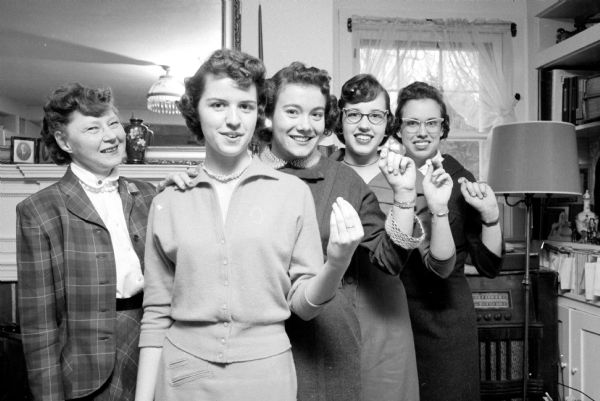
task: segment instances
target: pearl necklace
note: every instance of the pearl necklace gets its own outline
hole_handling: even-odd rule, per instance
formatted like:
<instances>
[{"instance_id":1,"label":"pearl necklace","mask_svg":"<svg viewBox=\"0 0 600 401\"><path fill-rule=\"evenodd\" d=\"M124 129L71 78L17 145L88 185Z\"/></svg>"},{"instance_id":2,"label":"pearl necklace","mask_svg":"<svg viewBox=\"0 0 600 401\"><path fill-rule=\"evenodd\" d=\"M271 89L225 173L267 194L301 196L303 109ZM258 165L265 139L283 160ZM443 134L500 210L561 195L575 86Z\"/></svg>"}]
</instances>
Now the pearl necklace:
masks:
<instances>
[{"instance_id":1,"label":"pearl necklace","mask_svg":"<svg viewBox=\"0 0 600 401\"><path fill-rule=\"evenodd\" d=\"M219 174L214 172L207 168L203 162L201 166L204 172L211 178L221 183L227 183L237 179L249 168L249 164L244 167L240 171L229 174Z\"/></svg>"},{"instance_id":2,"label":"pearl necklace","mask_svg":"<svg viewBox=\"0 0 600 401\"><path fill-rule=\"evenodd\" d=\"M378 163L379 159L376 159L376 160L370 163L366 164L354 164L350 163L345 160L342 160L343 163L349 166L354 167L366 167L371 166L377 163Z\"/></svg>"}]
</instances>

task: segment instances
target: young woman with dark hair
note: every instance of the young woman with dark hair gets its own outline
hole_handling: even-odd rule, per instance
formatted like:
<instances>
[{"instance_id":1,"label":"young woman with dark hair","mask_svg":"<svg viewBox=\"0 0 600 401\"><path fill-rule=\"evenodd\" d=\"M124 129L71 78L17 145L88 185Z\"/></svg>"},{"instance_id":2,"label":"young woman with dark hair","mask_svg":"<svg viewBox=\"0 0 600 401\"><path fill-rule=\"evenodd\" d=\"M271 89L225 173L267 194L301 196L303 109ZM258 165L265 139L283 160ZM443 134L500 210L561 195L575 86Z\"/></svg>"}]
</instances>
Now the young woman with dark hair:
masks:
<instances>
[{"instance_id":1,"label":"young woman with dark hair","mask_svg":"<svg viewBox=\"0 0 600 401\"><path fill-rule=\"evenodd\" d=\"M284 324L292 312L303 319L313 319L331 299L356 247L364 234L358 216L346 201L337 199L329 205L328 223L332 233L328 243L328 259L324 264L321 252L315 252L320 246L314 203L309 189L297 178L274 170L252 156L248 149L260 115L265 71L262 62L247 54L230 50L218 50L202 65L194 76L186 80L186 89L179 106L190 130L206 142L206 157L197 176L187 191L178 191L168 188L155 198L150 211L146 252L146 280L140 345L141 349L136 400L271 400L296 401L297 383L294 359Z\"/></svg>"}]
</instances>

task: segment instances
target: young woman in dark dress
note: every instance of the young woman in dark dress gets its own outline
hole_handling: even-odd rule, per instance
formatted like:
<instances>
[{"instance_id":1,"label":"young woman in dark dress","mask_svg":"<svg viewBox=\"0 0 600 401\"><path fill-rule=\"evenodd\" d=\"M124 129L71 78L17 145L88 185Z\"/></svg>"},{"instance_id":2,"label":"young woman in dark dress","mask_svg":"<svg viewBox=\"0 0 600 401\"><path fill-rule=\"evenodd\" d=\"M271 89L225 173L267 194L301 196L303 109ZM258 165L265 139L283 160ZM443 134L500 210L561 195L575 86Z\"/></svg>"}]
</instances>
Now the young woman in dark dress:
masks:
<instances>
[{"instance_id":1,"label":"young woman in dark dress","mask_svg":"<svg viewBox=\"0 0 600 401\"><path fill-rule=\"evenodd\" d=\"M479 273L487 277L495 277L501 268L503 249L502 235L499 224L499 211L496 198L491 188L485 182L475 182L474 176L449 154L442 155L439 150L440 142L447 137L449 130L449 119L441 92L426 83L416 82L399 91L396 114L397 134L401 140L406 155L415 161L417 168L422 166L430 159L441 161L443 167L452 178L454 185L448 206L450 226L456 247L456 264L448 275L440 276L423 266L422 259L414 252L401 275L407 294L415 342L421 401L474 401L480 399L479 378L479 349L475 313L471 292L464 273L465 262L468 257ZM431 214L422 195L422 175L417 174L417 213L427 230Z\"/></svg>"}]
</instances>

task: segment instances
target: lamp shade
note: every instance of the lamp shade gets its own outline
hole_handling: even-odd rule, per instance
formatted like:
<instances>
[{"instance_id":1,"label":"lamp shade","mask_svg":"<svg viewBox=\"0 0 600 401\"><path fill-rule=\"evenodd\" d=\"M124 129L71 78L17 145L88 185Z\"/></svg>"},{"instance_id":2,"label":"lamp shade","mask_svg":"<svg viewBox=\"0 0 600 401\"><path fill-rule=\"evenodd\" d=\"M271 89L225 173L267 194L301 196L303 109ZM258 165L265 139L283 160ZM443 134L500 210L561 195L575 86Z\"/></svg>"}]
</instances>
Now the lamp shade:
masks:
<instances>
[{"instance_id":1,"label":"lamp shade","mask_svg":"<svg viewBox=\"0 0 600 401\"><path fill-rule=\"evenodd\" d=\"M175 102L179 100L185 91L183 84L178 81L172 76L169 73L169 66L162 66L165 71L164 75L160 76L159 80L152 85L147 94L147 106L148 110L158 113L167 114L179 114L179 111L175 103Z\"/></svg>"},{"instance_id":2,"label":"lamp shade","mask_svg":"<svg viewBox=\"0 0 600 401\"><path fill-rule=\"evenodd\" d=\"M579 195L581 191L579 174L576 133L574 125L569 123L552 121L532 121L497 125L492 132L492 140L488 179L488 183L496 194L512 194L516 195L529 194L537 195L546 194Z\"/></svg>"}]
</instances>

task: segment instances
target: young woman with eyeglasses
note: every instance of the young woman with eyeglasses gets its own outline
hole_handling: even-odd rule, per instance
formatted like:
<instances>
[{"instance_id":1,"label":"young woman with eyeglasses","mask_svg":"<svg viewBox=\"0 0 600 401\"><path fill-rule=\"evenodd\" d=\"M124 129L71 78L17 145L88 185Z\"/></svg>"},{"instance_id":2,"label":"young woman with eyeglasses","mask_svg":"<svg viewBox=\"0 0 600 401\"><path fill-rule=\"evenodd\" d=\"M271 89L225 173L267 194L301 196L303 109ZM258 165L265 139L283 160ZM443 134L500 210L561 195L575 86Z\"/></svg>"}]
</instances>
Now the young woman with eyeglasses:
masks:
<instances>
[{"instance_id":1,"label":"young woman with eyeglasses","mask_svg":"<svg viewBox=\"0 0 600 401\"><path fill-rule=\"evenodd\" d=\"M445 275L435 274L424 266L420 257L414 252L400 276L406 289L415 342L421 401L468 401L480 399L479 380L479 348L474 307L471 292L464 273L464 266L468 256L479 273L487 277L495 277L501 268L503 252L503 242L499 222L499 211L496 198L491 188L485 182L475 182L473 175L449 154L442 155L439 149L441 141L449 135L449 116L441 93L435 88L423 82L415 82L399 91L396 114L397 134L401 140L406 155L414 160L419 171L429 160L439 161L454 183L447 210L440 213L428 206L423 196L423 174L417 174L417 193L416 212L426 228L440 218L448 219L456 248L456 266Z\"/></svg>"},{"instance_id":2,"label":"young woman with eyeglasses","mask_svg":"<svg viewBox=\"0 0 600 401\"><path fill-rule=\"evenodd\" d=\"M384 400L407 401L419 400L419 394L414 343L405 290L401 280L393 279L372 268L364 268L359 271L356 308L362 336L361 351L362 400ZM394 203L392 190L377 167L380 146L392 135L394 127L388 92L371 74L359 74L347 81L343 86L338 104L342 111L335 133L346 146L332 156L356 171L376 194L382 211L386 214ZM442 275L455 265L455 251L447 217L440 216L432 227L426 230L428 240L424 241L418 249L424 265ZM438 165L428 164L427 177L423 180L429 207L439 214L446 210L452 187L450 176ZM415 184L416 171L410 196L416 200ZM411 159L411 164L414 170L414 163Z\"/></svg>"}]
</instances>

